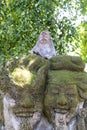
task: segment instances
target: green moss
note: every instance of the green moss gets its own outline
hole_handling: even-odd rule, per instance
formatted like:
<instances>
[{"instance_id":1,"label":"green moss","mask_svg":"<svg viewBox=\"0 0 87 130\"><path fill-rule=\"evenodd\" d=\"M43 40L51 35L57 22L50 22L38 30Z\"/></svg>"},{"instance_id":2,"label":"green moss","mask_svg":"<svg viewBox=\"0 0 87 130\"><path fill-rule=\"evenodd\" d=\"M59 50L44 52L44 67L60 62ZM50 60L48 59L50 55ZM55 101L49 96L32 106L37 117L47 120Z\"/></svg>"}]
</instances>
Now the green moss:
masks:
<instances>
[{"instance_id":1,"label":"green moss","mask_svg":"<svg viewBox=\"0 0 87 130\"><path fill-rule=\"evenodd\" d=\"M34 72L38 70L39 68L45 64L48 64L49 61L45 59L44 58L37 55L33 55L35 54L31 55L21 55L17 57L13 57L7 61L4 67L6 68L3 68L9 72L7 73L12 73L15 68L23 67L31 71L35 71Z\"/></svg>"},{"instance_id":2,"label":"green moss","mask_svg":"<svg viewBox=\"0 0 87 130\"><path fill-rule=\"evenodd\" d=\"M78 71L83 71L85 66L85 64L83 63L81 58L76 56L71 56L63 55L60 55L56 56L50 59L51 67L51 69L60 70L65 70Z\"/></svg>"},{"instance_id":3,"label":"green moss","mask_svg":"<svg viewBox=\"0 0 87 130\"><path fill-rule=\"evenodd\" d=\"M45 94L44 105L44 110L46 115L48 119L49 120L50 120L50 116L52 112L53 111L57 110L61 112L69 112L74 113L76 109L76 107L79 101L78 94L78 92L76 82L74 79L74 74L76 73L69 71L63 70L57 71L59 70L54 71L56 70L49 70L48 73L48 80Z\"/></svg>"},{"instance_id":4,"label":"green moss","mask_svg":"<svg viewBox=\"0 0 87 130\"><path fill-rule=\"evenodd\" d=\"M25 107L29 107L29 112L32 113L36 111L42 112L43 108L46 115L49 120L51 119L52 112L57 110L60 112L70 112L71 114L75 112L76 108L77 105L80 100L84 101L84 99L87 99L87 73L83 73L84 65L82 61L79 57L61 56L56 56L48 60L36 55L24 55L16 58L12 58L8 61L6 62L1 71L0 78L0 86L3 91L10 94L14 99ZM43 106L43 98L44 100L44 109ZM46 89L45 94L44 93L44 89L45 91Z\"/></svg>"},{"instance_id":5,"label":"green moss","mask_svg":"<svg viewBox=\"0 0 87 130\"><path fill-rule=\"evenodd\" d=\"M22 87L26 85L32 84L33 81L34 83L34 81L36 77L37 76L26 69L24 68L15 68L11 75L12 75L12 79L15 84Z\"/></svg>"},{"instance_id":6,"label":"green moss","mask_svg":"<svg viewBox=\"0 0 87 130\"><path fill-rule=\"evenodd\" d=\"M81 72L77 73L77 71L74 75L74 81L76 81L77 88L78 90L79 98L82 99L87 99L87 73L83 72L84 73Z\"/></svg>"},{"instance_id":7,"label":"green moss","mask_svg":"<svg viewBox=\"0 0 87 130\"><path fill-rule=\"evenodd\" d=\"M61 70L57 71L59 70L53 71L55 70L50 70L48 73L48 81L51 86L52 83L56 84L56 83L60 85L64 85L63 88L65 85L65 84L69 83L68 84L74 83L73 74L72 72L64 70L65 71L59 71Z\"/></svg>"},{"instance_id":8,"label":"green moss","mask_svg":"<svg viewBox=\"0 0 87 130\"><path fill-rule=\"evenodd\" d=\"M45 83L47 75L47 74L49 67L49 61L39 56L35 55L23 55L16 58L14 57L7 61L3 67L0 80L0 84L2 91L3 89L5 93L9 93L10 96L15 99L16 103L18 103L19 107L19 108L17 106L15 107L16 111L23 107L24 108L29 108L29 112L32 113L34 113L36 111L42 112L43 106L43 101L44 93Z\"/></svg>"}]
</instances>

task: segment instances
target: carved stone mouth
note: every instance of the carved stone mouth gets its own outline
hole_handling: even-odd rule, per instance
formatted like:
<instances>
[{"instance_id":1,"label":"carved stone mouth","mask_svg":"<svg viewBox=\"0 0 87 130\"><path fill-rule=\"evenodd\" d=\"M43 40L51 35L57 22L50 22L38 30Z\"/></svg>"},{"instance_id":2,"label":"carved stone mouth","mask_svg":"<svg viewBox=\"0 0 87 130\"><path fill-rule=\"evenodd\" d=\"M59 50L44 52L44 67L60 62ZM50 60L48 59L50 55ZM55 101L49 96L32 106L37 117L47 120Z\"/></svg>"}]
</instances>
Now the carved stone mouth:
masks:
<instances>
[{"instance_id":1,"label":"carved stone mouth","mask_svg":"<svg viewBox=\"0 0 87 130\"><path fill-rule=\"evenodd\" d=\"M67 109L71 108L67 105L61 105L57 104L56 107L56 108L61 109L69 110Z\"/></svg>"},{"instance_id":2,"label":"carved stone mouth","mask_svg":"<svg viewBox=\"0 0 87 130\"><path fill-rule=\"evenodd\" d=\"M35 111L34 109L28 108L15 108L14 110L13 108L13 113L18 117L24 117L29 118L27 117L32 117Z\"/></svg>"},{"instance_id":3,"label":"carved stone mouth","mask_svg":"<svg viewBox=\"0 0 87 130\"><path fill-rule=\"evenodd\" d=\"M27 113L29 112L25 113L21 112L23 113L15 113L16 117L24 118L22 117L26 118L29 118L33 116L33 113Z\"/></svg>"},{"instance_id":4,"label":"carved stone mouth","mask_svg":"<svg viewBox=\"0 0 87 130\"><path fill-rule=\"evenodd\" d=\"M64 114L68 112L68 110L61 109L63 110L59 109L54 109L54 112L59 113L60 113Z\"/></svg>"}]
</instances>

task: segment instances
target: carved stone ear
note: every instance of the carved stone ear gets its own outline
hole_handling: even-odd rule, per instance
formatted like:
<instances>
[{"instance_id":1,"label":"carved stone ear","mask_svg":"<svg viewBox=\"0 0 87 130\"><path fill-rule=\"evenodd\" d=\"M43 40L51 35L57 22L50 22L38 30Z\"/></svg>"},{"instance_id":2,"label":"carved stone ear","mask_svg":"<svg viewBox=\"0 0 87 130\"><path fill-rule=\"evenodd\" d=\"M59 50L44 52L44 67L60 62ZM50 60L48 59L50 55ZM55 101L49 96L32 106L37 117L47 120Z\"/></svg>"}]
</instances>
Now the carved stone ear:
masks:
<instances>
[{"instance_id":1,"label":"carved stone ear","mask_svg":"<svg viewBox=\"0 0 87 130\"><path fill-rule=\"evenodd\" d=\"M79 97L81 100L85 100L86 99L87 101L87 73L83 72L77 72L79 73L75 73L74 78L75 79L78 91Z\"/></svg>"},{"instance_id":2,"label":"carved stone ear","mask_svg":"<svg viewBox=\"0 0 87 130\"><path fill-rule=\"evenodd\" d=\"M82 100L86 99L87 101L87 88L85 88L84 89L85 86L84 85L82 86L79 85L78 86L78 90L79 98ZM82 87L84 87L83 88L82 90L81 86ZM86 86L87 87L87 84Z\"/></svg>"}]
</instances>

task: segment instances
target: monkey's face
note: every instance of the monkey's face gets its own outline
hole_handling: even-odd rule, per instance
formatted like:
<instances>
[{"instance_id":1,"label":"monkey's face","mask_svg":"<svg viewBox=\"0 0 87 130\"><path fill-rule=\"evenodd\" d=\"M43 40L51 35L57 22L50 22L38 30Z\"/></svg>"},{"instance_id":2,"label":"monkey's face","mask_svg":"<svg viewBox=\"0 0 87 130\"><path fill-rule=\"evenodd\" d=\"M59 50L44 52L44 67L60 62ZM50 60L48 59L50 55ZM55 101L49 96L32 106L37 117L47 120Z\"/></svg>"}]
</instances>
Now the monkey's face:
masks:
<instances>
[{"instance_id":1,"label":"monkey's face","mask_svg":"<svg viewBox=\"0 0 87 130\"><path fill-rule=\"evenodd\" d=\"M47 58L45 59L49 59L57 54L56 53L53 43L53 42L50 35L50 32L46 31L42 31L39 36L37 43L33 48L31 51L31 53L33 53L41 56L42 57Z\"/></svg>"},{"instance_id":2,"label":"monkey's face","mask_svg":"<svg viewBox=\"0 0 87 130\"><path fill-rule=\"evenodd\" d=\"M42 31L40 34L39 38L40 42L42 40L46 40L47 41L51 39L50 33L47 31Z\"/></svg>"}]
</instances>

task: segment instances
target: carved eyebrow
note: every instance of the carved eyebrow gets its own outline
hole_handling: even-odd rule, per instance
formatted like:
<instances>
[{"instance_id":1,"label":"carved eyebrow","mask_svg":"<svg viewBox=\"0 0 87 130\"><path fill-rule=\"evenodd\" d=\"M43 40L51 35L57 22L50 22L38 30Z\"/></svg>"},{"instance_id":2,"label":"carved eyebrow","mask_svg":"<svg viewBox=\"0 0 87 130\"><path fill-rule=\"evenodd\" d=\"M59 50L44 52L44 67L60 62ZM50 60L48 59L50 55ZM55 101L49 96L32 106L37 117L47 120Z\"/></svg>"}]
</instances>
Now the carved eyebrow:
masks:
<instances>
[{"instance_id":1,"label":"carved eyebrow","mask_svg":"<svg viewBox=\"0 0 87 130\"><path fill-rule=\"evenodd\" d=\"M52 93L57 93L61 92L61 89L58 87L50 87L46 89L48 90L46 91L50 91Z\"/></svg>"},{"instance_id":2,"label":"carved eyebrow","mask_svg":"<svg viewBox=\"0 0 87 130\"><path fill-rule=\"evenodd\" d=\"M53 83L56 81L53 82L52 80L48 79L48 84L53 84L59 86L61 84L57 83Z\"/></svg>"},{"instance_id":3,"label":"carved eyebrow","mask_svg":"<svg viewBox=\"0 0 87 130\"><path fill-rule=\"evenodd\" d=\"M60 91L57 89L55 89L51 91L51 93L58 94L59 94Z\"/></svg>"},{"instance_id":4,"label":"carved eyebrow","mask_svg":"<svg viewBox=\"0 0 87 130\"><path fill-rule=\"evenodd\" d=\"M69 89L64 92L67 94L75 94L75 91L73 89Z\"/></svg>"}]
</instances>

